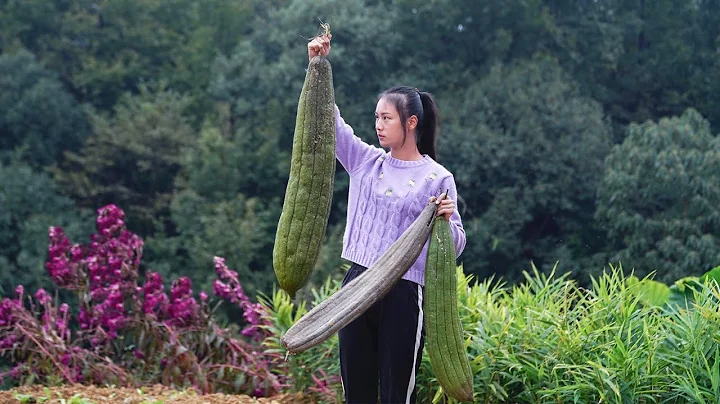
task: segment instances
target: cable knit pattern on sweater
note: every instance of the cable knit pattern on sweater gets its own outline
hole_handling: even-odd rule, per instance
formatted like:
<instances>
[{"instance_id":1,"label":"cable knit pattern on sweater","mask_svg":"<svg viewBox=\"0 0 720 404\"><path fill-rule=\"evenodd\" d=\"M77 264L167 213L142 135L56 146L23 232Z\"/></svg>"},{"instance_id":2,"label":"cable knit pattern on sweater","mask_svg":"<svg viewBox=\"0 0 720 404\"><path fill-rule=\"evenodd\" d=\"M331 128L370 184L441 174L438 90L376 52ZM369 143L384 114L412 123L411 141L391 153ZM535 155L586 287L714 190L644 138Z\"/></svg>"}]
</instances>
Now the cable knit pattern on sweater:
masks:
<instances>
[{"instance_id":1,"label":"cable knit pattern on sweater","mask_svg":"<svg viewBox=\"0 0 720 404\"><path fill-rule=\"evenodd\" d=\"M431 196L436 196L448 189L450 198L457 200L456 186L452 174L426 154L421 160L409 161L396 159L382 149L368 144L355 135L351 127L345 123L336 107L335 111L337 142L336 157L350 175L347 221L343 241L342 258L367 267L372 265L416 219ZM456 256L460 255L465 246L465 233L459 213L457 211L450 217L450 227L456 247ZM402 278L424 285L424 268L429 240L417 260Z\"/></svg>"}]
</instances>

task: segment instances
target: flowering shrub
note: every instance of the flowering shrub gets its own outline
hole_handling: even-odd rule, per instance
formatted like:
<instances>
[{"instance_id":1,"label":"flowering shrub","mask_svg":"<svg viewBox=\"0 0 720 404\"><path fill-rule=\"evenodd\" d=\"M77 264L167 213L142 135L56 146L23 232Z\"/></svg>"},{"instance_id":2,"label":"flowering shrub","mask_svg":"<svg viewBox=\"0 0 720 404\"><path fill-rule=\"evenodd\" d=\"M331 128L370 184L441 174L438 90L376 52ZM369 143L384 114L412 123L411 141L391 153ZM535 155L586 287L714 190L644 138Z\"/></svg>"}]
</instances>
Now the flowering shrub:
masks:
<instances>
[{"instance_id":1,"label":"flowering shrub","mask_svg":"<svg viewBox=\"0 0 720 404\"><path fill-rule=\"evenodd\" d=\"M279 351L265 348L271 321L264 306L250 301L243 291L236 272L228 268L223 258L215 256L214 263L217 276L213 290L216 297L241 307L247 325L236 335L228 328L221 327L213 317L208 294L201 290L196 300L190 279L182 277L173 281L168 296L160 273L148 272L141 283L138 274L144 242L125 227L124 212L113 204L98 209L97 233L92 235L88 245L71 244L61 228L50 227L47 272L58 288L73 292L77 297L77 313L74 317L67 302L59 304L47 291L40 289L32 296L26 294L22 285L16 288L14 298L6 297L0 303L0 353L16 365L0 377L10 377L21 383L36 382L49 384L68 383L111 384L126 386L161 383L183 388L194 388L201 392L219 391L269 396L288 388L291 379L275 371L285 359Z\"/></svg>"}]
</instances>

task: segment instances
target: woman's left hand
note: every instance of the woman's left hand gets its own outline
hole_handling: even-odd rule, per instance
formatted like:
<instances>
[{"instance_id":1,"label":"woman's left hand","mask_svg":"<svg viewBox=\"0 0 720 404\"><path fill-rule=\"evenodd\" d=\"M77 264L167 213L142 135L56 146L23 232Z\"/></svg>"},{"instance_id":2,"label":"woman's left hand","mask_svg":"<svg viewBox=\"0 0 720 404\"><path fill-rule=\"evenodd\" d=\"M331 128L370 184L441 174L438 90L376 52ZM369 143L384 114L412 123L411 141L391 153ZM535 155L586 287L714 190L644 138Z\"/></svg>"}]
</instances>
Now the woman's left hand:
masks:
<instances>
[{"instance_id":1,"label":"woman's left hand","mask_svg":"<svg viewBox=\"0 0 720 404\"><path fill-rule=\"evenodd\" d=\"M431 203L433 202L439 205L438 207L437 216L445 216L446 220L450 220L451 215L455 212L455 202L444 193L443 193L437 198L433 196L429 198Z\"/></svg>"}]
</instances>

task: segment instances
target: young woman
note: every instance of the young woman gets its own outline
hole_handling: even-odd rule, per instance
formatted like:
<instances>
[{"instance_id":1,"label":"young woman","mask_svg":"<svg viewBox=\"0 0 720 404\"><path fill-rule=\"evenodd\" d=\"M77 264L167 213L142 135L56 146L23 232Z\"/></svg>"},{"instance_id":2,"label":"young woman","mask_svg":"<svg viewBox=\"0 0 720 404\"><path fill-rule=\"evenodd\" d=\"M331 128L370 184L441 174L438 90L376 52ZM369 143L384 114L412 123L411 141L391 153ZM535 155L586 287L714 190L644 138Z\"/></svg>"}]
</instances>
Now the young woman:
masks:
<instances>
[{"instance_id":1,"label":"young woman","mask_svg":"<svg viewBox=\"0 0 720 404\"><path fill-rule=\"evenodd\" d=\"M335 155L350 177L347 219L343 242L342 257L352 263L343 281L343 287L374 263L417 217L428 202L439 204L438 213L449 220L457 257L465 247L465 232L454 202L457 196L453 175L435 160L435 145L438 116L437 108L432 96L415 88L399 86L390 88L380 95L375 112L375 127L380 147L367 144L354 134L353 129L343 121L337 106L335 110L337 145ZM379 394L381 403L415 403L415 377L419 367L424 344L423 307L424 266L428 243L418 259L390 292L362 315L339 331L341 374L346 403L377 403ZM331 35L314 38L308 45L308 57L329 55Z\"/></svg>"}]
</instances>

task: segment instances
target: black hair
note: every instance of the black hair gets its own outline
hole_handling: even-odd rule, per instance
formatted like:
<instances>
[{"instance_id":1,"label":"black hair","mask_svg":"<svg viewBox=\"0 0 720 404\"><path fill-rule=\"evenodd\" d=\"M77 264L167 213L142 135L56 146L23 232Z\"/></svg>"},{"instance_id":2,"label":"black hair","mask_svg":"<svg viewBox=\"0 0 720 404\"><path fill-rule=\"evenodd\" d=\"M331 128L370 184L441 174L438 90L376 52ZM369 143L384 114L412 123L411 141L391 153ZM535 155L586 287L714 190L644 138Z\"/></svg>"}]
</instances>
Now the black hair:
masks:
<instances>
[{"instance_id":1,"label":"black hair","mask_svg":"<svg viewBox=\"0 0 720 404\"><path fill-rule=\"evenodd\" d=\"M395 86L388 89L381 94L379 98L384 98L394 105L398 112L402 123L404 132L403 145L407 135L407 129L406 125L407 121L411 116L415 115L418 119L418 123L416 127L416 142L418 150L421 154L426 154L436 161L436 137L438 130L438 110L433 97L430 93L421 91L416 88L405 86Z\"/></svg>"}]
</instances>

